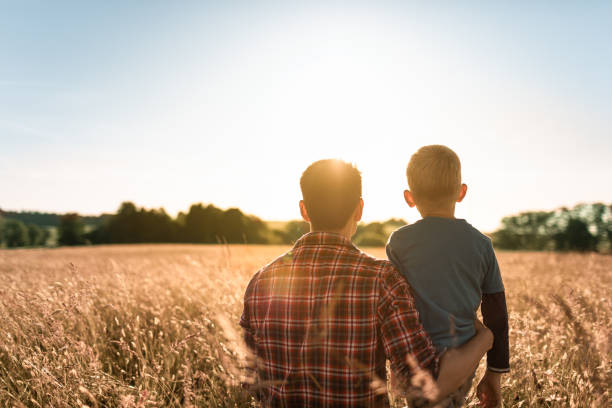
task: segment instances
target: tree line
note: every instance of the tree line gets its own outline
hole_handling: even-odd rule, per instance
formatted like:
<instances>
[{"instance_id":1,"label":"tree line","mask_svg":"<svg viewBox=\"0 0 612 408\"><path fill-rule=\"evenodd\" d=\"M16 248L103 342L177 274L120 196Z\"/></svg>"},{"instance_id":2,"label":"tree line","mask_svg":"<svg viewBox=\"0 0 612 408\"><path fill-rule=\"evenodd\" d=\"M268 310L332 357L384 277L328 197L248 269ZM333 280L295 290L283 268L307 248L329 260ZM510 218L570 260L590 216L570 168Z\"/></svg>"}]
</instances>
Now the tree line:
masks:
<instances>
[{"instance_id":1,"label":"tree line","mask_svg":"<svg viewBox=\"0 0 612 408\"><path fill-rule=\"evenodd\" d=\"M309 230L307 222L294 220L284 223L278 228L272 228L269 224L254 216L246 214L236 208L224 210L211 204L207 205L200 203L192 205L187 212L181 212L174 218L167 214L163 208L157 209L139 208L131 202L123 202L115 214L83 217L76 213L65 214L0 212L0 246L12 247L35 246L42 246L49 243L50 236L55 235L55 244L60 245L69 245L147 243L202 243L215 244L222 243L233 244L237 243L256 244L292 244ZM377 222L359 225L354 240L356 244L367 246L380 246L385 244L390 233L400 226L405 224L405 220L391 219L385 222Z\"/></svg>"},{"instance_id":2,"label":"tree line","mask_svg":"<svg viewBox=\"0 0 612 408\"><path fill-rule=\"evenodd\" d=\"M45 246L51 234L50 229L41 227L35 224L26 224L19 220L11 219L6 219L0 218L0 247L4 246L11 247L38 246Z\"/></svg>"},{"instance_id":3,"label":"tree line","mask_svg":"<svg viewBox=\"0 0 612 408\"><path fill-rule=\"evenodd\" d=\"M493 244L500 249L521 250L591 251L610 252L612 248L612 204L594 203L592 204L579 204L570 209L565 207L550 211L532 211L506 217L501 220L501 228L492 233Z\"/></svg>"},{"instance_id":4,"label":"tree line","mask_svg":"<svg viewBox=\"0 0 612 408\"><path fill-rule=\"evenodd\" d=\"M20 221L27 226L34 225L41 227L59 227L62 215L55 213L49 213L34 211L23 211L19 212L15 211L4 211L0 209L0 219L2 218L16 220ZM94 216L80 216L81 221L87 225L98 226L109 215L105 214Z\"/></svg>"},{"instance_id":5,"label":"tree line","mask_svg":"<svg viewBox=\"0 0 612 408\"><path fill-rule=\"evenodd\" d=\"M140 208L130 202L123 202L116 213L85 217L72 213L62 215L46 213L18 213L0 212L0 246L10 247L41 246L47 245L52 235L57 245L113 244L132 243L206 243L291 244L308 231L308 224L302 221L290 221L277 228L272 228L269 224L254 216L245 214L237 208L223 209L200 203L192 205L186 213L181 212L174 218L168 215L163 208L157 209ZM577 205L571 209L563 208L552 211L532 211L502 218L500 229L491 234L495 246L500 249L523 250L569 250L609 252L612 247L612 205L596 203ZM358 246L384 246L392 231L407 223L401 219L392 219L385 221L359 225L353 240Z\"/></svg>"}]
</instances>

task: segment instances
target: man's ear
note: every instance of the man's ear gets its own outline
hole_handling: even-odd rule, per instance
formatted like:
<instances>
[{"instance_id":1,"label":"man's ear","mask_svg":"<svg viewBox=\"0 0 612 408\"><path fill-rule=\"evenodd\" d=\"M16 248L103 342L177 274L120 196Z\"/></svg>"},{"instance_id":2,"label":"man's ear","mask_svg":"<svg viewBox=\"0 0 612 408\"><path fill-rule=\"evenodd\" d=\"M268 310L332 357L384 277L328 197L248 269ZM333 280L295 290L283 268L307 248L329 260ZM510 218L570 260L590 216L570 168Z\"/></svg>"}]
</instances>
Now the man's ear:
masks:
<instances>
[{"instance_id":1,"label":"man's ear","mask_svg":"<svg viewBox=\"0 0 612 408\"><path fill-rule=\"evenodd\" d=\"M414 208L416 205L412 193L408 190L404 190L404 197L406 202L410 208Z\"/></svg>"},{"instance_id":2,"label":"man's ear","mask_svg":"<svg viewBox=\"0 0 612 408\"><path fill-rule=\"evenodd\" d=\"M467 191L467 186L465 183L461 185L461 187L458 198L458 199L455 201L460 202L465 198Z\"/></svg>"},{"instance_id":3,"label":"man's ear","mask_svg":"<svg viewBox=\"0 0 612 408\"><path fill-rule=\"evenodd\" d=\"M303 200L300 200L299 204L300 210L301 215L304 220L304 221L309 222L311 222L310 221L305 205Z\"/></svg>"},{"instance_id":4,"label":"man's ear","mask_svg":"<svg viewBox=\"0 0 612 408\"><path fill-rule=\"evenodd\" d=\"M358 205L355 211L354 216L354 220L355 222L359 222L361 220L363 213L363 211L364 203L362 198L361 197Z\"/></svg>"}]
</instances>

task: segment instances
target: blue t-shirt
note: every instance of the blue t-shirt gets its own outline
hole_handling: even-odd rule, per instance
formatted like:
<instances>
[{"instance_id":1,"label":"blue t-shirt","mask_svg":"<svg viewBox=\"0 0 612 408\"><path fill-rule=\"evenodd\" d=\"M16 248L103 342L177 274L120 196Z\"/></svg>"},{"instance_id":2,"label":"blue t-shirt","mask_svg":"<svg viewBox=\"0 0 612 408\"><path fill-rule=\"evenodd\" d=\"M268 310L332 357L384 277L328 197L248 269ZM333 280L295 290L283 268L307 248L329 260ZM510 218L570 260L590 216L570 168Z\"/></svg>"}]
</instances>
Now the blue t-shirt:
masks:
<instances>
[{"instance_id":1,"label":"blue t-shirt","mask_svg":"<svg viewBox=\"0 0 612 408\"><path fill-rule=\"evenodd\" d=\"M461 345L468 341L475 333L473 322L483 294L503 292L504 288L499 268L490 239L462 219L454 219L435 217L427 217L413 224L405 226L393 232L386 247L388 257L408 281L412 289L423 326L438 350Z\"/></svg>"}]
</instances>

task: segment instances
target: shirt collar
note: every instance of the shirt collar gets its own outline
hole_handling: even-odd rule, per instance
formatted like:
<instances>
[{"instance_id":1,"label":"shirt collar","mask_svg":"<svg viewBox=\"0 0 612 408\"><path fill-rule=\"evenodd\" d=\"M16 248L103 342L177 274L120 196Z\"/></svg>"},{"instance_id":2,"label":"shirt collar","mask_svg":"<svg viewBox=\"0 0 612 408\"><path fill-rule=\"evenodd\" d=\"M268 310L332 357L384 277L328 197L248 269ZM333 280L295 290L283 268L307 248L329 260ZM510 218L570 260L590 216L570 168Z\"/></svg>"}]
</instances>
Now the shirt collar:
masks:
<instances>
[{"instance_id":1,"label":"shirt collar","mask_svg":"<svg viewBox=\"0 0 612 408\"><path fill-rule=\"evenodd\" d=\"M329 232L324 232L316 231L305 234L295 242L294 248L304 247L309 246L333 246L348 247L346 248L357 250L357 248L347 238L340 234Z\"/></svg>"}]
</instances>

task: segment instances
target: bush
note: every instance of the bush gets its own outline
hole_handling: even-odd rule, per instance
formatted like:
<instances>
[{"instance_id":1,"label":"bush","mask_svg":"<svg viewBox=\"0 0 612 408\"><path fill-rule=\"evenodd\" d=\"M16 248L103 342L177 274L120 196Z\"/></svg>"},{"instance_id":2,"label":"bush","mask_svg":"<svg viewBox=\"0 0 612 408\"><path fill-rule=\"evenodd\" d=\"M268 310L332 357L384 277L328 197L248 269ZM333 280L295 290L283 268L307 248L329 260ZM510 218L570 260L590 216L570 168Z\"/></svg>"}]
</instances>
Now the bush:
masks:
<instances>
[{"instance_id":1,"label":"bush","mask_svg":"<svg viewBox=\"0 0 612 408\"><path fill-rule=\"evenodd\" d=\"M16 220L8 219L3 222L2 228L5 242L7 247L20 247L27 246L29 243L28 228L21 222Z\"/></svg>"},{"instance_id":2,"label":"bush","mask_svg":"<svg viewBox=\"0 0 612 408\"><path fill-rule=\"evenodd\" d=\"M69 213L62 216L60 220L58 244L72 246L76 245L82 245L86 243L85 234L85 228L80 216L76 213Z\"/></svg>"},{"instance_id":3,"label":"bush","mask_svg":"<svg viewBox=\"0 0 612 408\"><path fill-rule=\"evenodd\" d=\"M45 231L38 226L34 224L28 224L27 228L29 240L29 246L38 246L45 245L46 241Z\"/></svg>"},{"instance_id":4,"label":"bush","mask_svg":"<svg viewBox=\"0 0 612 408\"><path fill-rule=\"evenodd\" d=\"M502 218L502 227L493 233L493 242L495 246L502 249L521 250L599 251L609 251L612 234L612 207L601 203L593 204L580 204L571 209L563 208L547 212L524 212L517 215Z\"/></svg>"}]
</instances>

